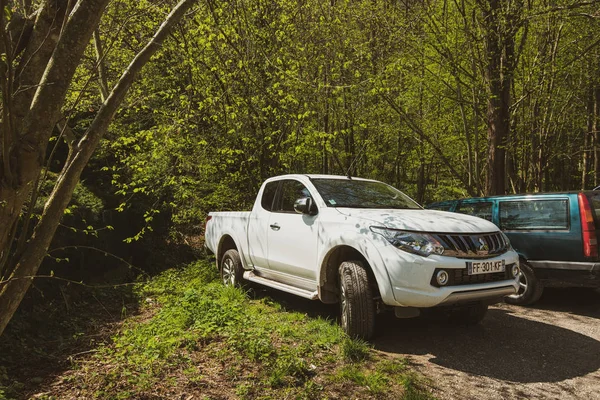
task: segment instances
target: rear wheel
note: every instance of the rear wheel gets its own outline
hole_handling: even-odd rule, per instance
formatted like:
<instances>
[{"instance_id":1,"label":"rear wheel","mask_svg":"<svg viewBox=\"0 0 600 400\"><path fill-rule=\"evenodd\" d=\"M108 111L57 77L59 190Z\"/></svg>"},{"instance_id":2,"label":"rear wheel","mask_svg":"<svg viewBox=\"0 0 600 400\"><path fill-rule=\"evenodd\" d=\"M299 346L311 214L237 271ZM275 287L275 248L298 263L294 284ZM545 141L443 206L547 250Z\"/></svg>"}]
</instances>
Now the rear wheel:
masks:
<instances>
[{"instance_id":1,"label":"rear wheel","mask_svg":"<svg viewBox=\"0 0 600 400\"><path fill-rule=\"evenodd\" d=\"M519 285L519 289L516 294L505 297L505 302L510 304L521 305L531 305L539 300L543 292L543 285L536 277L532 268L527 263L522 261L520 264Z\"/></svg>"},{"instance_id":2,"label":"rear wheel","mask_svg":"<svg viewBox=\"0 0 600 400\"><path fill-rule=\"evenodd\" d=\"M350 337L368 339L373 336L375 324L375 301L373 296L373 292L368 274L363 264L359 261L346 261L341 264L339 268L340 304L340 313L341 325L344 330Z\"/></svg>"},{"instance_id":3,"label":"rear wheel","mask_svg":"<svg viewBox=\"0 0 600 400\"><path fill-rule=\"evenodd\" d=\"M480 303L471 305L458 308L452 311L450 315L450 321L454 323L466 325L475 325L481 322L484 318L486 314L488 309L488 305Z\"/></svg>"},{"instance_id":4,"label":"rear wheel","mask_svg":"<svg viewBox=\"0 0 600 400\"><path fill-rule=\"evenodd\" d=\"M221 263L221 270L220 270L222 282L227 286L233 286L240 287L243 279L243 269L240 257L238 251L235 249L230 249L224 253Z\"/></svg>"}]
</instances>

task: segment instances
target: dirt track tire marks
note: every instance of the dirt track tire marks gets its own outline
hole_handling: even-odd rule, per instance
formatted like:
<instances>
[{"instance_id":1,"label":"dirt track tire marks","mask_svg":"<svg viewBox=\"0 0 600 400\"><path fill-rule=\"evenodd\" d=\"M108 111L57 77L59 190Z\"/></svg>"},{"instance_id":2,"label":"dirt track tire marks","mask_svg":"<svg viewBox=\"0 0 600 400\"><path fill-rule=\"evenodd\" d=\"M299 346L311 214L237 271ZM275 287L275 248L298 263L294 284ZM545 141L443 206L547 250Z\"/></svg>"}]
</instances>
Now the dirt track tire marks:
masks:
<instances>
[{"instance_id":1,"label":"dirt track tire marks","mask_svg":"<svg viewBox=\"0 0 600 400\"><path fill-rule=\"evenodd\" d=\"M398 320L387 317L381 336L374 340L375 348L386 353L407 357L418 371L430 380L434 395L440 399L486 399L494 400L517 399L573 399L600 400L600 298L592 290L574 289L547 289L538 303L533 308L502 304L491 306L485 319L479 325L469 327L452 325L439 318L420 318L408 320Z\"/></svg>"}]
</instances>

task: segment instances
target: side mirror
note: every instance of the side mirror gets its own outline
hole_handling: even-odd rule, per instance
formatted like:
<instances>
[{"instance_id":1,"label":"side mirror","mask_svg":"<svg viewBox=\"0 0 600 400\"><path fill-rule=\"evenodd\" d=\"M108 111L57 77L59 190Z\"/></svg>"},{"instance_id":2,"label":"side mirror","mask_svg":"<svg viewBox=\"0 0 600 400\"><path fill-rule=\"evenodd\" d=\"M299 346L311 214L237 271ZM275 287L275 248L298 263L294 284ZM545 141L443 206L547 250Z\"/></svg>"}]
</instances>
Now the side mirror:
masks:
<instances>
[{"instance_id":1,"label":"side mirror","mask_svg":"<svg viewBox=\"0 0 600 400\"><path fill-rule=\"evenodd\" d=\"M294 209L297 213L302 214L313 215L317 214L317 210L315 204L312 199L313 198L307 197L297 199L294 203Z\"/></svg>"}]
</instances>

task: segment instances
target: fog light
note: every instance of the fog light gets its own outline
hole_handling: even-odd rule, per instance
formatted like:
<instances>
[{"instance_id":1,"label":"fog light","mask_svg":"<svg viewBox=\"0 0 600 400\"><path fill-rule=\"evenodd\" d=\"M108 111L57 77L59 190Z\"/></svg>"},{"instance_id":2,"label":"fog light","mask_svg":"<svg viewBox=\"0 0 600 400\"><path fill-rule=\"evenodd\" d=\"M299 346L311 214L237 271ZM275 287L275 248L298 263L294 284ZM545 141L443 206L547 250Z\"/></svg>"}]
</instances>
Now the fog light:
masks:
<instances>
[{"instance_id":1,"label":"fog light","mask_svg":"<svg viewBox=\"0 0 600 400\"><path fill-rule=\"evenodd\" d=\"M512 275L513 277L517 277L519 275L520 271L520 269L518 265L516 263L512 268Z\"/></svg>"},{"instance_id":2,"label":"fog light","mask_svg":"<svg viewBox=\"0 0 600 400\"><path fill-rule=\"evenodd\" d=\"M448 283L449 277L448 273L444 270L440 270L436 275L436 280L439 286L444 286Z\"/></svg>"}]
</instances>

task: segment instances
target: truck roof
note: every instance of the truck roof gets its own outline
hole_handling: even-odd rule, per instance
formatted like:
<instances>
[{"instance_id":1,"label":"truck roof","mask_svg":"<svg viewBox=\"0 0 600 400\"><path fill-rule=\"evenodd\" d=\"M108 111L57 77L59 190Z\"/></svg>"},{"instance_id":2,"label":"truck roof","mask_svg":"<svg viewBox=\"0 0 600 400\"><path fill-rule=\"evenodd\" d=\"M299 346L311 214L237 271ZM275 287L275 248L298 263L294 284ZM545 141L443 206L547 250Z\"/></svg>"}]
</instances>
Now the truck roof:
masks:
<instances>
[{"instance_id":1,"label":"truck roof","mask_svg":"<svg viewBox=\"0 0 600 400\"><path fill-rule=\"evenodd\" d=\"M354 180L371 181L375 181L375 180L357 177L352 176L352 177L348 176L338 175L316 174L289 174L285 175L281 175L272 177L268 179L268 181L289 178L300 178L307 177L310 179L337 179L344 180L350 179Z\"/></svg>"}]
</instances>

